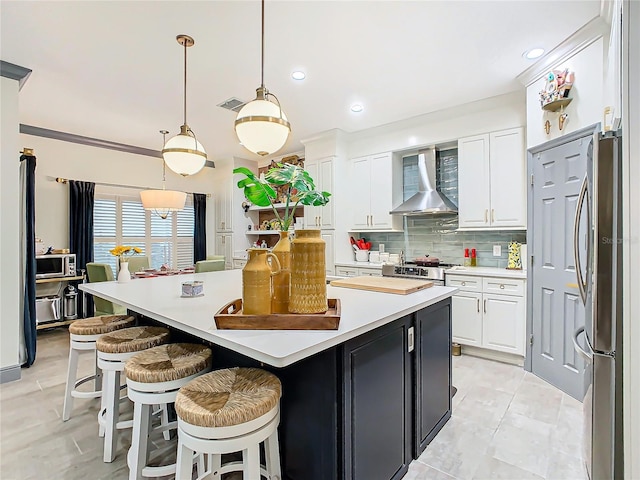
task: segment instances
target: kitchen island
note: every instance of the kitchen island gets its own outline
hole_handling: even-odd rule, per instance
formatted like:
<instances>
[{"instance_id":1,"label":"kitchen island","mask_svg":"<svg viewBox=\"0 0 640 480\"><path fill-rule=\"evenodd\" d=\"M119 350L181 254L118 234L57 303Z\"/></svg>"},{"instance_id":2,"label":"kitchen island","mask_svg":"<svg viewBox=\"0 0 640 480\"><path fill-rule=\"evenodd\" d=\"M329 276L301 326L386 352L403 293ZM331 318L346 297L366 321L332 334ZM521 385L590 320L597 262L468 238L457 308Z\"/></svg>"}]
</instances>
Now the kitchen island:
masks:
<instances>
[{"instance_id":1,"label":"kitchen island","mask_svg":"<svg viewBox=\"0 0 640 480\"><path fill-rule=\"evenodd\" d=\"M122 305L150 319L214 345L214 367L245 366L261 366L279 376L283 385L281 432L281 456L285 478L293 480L317 480L342 479L385 480L402 478L412 458L416 458L450 417L451 360L450 356L451 328L450 296L457 290L451 287L431 287L406 296L328 286L328 298L340 298L342 310L339 329L330 331L217 330L213 315L228 302L241 297L241 270L227 271L132 280L128 283L106 282L80 285L82 290ZM181 298L181 283L194 280L204 281L204 297Z\"/></svg>"}]
</instances>

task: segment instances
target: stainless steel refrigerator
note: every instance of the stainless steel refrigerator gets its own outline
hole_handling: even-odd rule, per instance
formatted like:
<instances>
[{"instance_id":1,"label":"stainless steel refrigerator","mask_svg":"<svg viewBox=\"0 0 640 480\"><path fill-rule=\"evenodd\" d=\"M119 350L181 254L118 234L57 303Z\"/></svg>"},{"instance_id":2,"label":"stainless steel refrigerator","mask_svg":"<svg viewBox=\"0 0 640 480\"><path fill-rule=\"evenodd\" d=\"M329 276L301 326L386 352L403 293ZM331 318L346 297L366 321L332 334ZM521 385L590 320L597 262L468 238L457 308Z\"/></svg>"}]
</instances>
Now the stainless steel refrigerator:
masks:
<instances>
[{"instance_id":1,"label":"stainless steel refrigerator","mask_svg":"<svg viewBox=\"0 0 640 480\"><path fill-rule=\"evenodd\" d=\"M619 132L598 133L593 136L591 152L587 160L587 170L579 197L574 226L574 244L577 278L581 298L585 306L585 326L576 330L573 341L575 349L586 359L586 373L589 385L583 401L584 415L584 449L583 456L590 480L623 479L622 350L622 262L621 179L622 139ZM587 241L586 258L581 258L579 240L586 234ZM583 215L587 218L587 232L580 231Z\"/></svg>"}]
</instances>

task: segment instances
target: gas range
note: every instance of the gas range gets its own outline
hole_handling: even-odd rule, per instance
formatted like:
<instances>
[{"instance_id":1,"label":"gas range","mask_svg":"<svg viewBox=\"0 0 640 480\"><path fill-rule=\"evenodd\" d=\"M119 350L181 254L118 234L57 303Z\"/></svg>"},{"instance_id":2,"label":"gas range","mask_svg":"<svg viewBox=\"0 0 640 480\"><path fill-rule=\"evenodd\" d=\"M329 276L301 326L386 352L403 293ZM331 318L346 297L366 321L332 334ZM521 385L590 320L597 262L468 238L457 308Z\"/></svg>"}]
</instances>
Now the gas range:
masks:
<instances>
[{"instance_id":1,"label":"gas range","mask_svg":"<svg viewBox=\"0 0 640 480\"><path fill-rule=\"evenodd\" d=\"M455 264L439 263L438 266L421 266L409 263L405 263L404 265L394 265L384 264L382 270L382 275L392 277L427 279L432 281L437 285L444 285L445 279L445 270L458 265Z\"/></svg>"}]
</instances>

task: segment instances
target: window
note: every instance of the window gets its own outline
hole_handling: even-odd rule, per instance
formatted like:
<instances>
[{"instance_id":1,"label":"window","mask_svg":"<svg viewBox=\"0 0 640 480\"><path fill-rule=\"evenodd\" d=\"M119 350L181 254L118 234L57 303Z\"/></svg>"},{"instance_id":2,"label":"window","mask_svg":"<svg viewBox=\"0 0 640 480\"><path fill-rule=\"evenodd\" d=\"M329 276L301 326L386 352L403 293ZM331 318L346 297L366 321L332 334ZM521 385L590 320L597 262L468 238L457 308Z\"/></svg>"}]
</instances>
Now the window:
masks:
<instances>
[{"instance_id":1,"label":"window","mask_svg":"<svg viewBox=\"0 0 640 480\"><path fill-rule=\"evenodd\" d=\"M140 247L149 259L151 268L160 268L164 263L173 268L182 268L193 265L193 248L194 214L192 198L188 197L184 209L177 212L171 212L167 219L163 219L145 210L137 197L112 194L96 194L94 206L94 262L110 264L116 272L116 258L108 252L117 245L128 245Z\"/></svg>"}]
</instances>

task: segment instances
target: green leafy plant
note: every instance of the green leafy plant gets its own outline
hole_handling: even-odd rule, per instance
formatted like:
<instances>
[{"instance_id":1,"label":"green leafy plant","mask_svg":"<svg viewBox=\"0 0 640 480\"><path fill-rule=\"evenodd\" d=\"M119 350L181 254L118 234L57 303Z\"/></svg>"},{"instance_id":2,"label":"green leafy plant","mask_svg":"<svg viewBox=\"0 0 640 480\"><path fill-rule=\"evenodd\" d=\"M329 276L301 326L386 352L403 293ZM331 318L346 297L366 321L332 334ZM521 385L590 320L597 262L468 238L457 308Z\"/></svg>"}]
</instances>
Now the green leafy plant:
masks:
<instances>
[{"instance_id":1,"label":"green leafy plant","mask_svg":"<svg viewBox=\"0 0 640 480\"><path fill-rule=\"evenodd\" d=\"M263 207L271 206L282 231L288 230L294 218L295 212L299 204L310 206L323 206L329 202L330 193L316 191L314 181L308 173L298 165L288 164L277 164L277 166L269 169L262 179L247 168L241 167L234 169L233 174L241 174L245 177L237 183L238 187L244 190L244 194L248 201L255 205ZM284 211L282 216L275 206L278 201L278 190L283 194Z\"/></svg>"}]
</instances>

